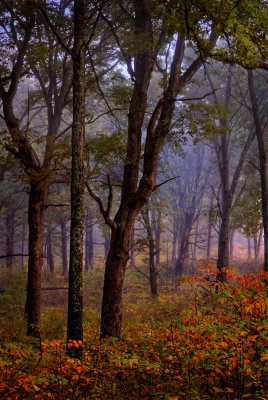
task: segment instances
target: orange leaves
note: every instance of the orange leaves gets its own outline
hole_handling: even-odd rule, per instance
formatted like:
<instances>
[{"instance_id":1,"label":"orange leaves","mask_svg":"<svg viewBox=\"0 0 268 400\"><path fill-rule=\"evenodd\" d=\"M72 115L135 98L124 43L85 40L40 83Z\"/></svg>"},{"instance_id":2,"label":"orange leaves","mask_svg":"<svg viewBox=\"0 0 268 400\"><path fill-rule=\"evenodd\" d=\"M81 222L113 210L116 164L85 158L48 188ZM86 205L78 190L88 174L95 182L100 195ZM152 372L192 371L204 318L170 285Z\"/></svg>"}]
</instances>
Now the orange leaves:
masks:
<instances>
[{"instance_id":1,"label":"orange leaves","mask_svg":"<svg viewBox=\"0 0 268 400\"><path fill-rule=\"evenodd\" d=\"M141 302L127 307L123 341L116 341L108 339L99 342L96 334L98 320L91 322L91 333L85 332L84 354L82 362L66 357L66 340L49 342L42 345L43 356L41 361L27 342L22 345L14 344L0 348L0 396L14 400L20 398L43 399L47 398L63 400L73 398L109 399L122 397L122 393L125 398L152 399L192 398L197 400L209 398L232 400L236 398L264 398L264 378L268 360L266 351L267 333L267 298L261 274L239 277L233 271L229 276L229 283L222 286L218 294L215 294L214 283L205 279L214 269L206 265L203 272L191 282L181 286L179 290L185 293L186 299L178 292L173 291L160 299L158 305L147 302L144 308L144 297ZM68 346L83 346L82 342L69 342Z\"/></svg>"}]
</instances>

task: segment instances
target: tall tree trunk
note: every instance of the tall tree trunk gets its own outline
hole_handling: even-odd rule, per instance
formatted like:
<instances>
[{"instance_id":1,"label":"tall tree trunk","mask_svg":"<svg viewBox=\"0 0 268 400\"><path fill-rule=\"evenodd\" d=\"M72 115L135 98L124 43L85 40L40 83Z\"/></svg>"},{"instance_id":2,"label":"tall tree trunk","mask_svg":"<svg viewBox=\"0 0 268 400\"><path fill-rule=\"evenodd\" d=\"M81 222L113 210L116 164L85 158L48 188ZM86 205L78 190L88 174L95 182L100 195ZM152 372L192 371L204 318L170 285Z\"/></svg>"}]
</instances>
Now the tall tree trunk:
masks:
<instances>
[{"instance_id":1,"label":"tall tree trunk","mask_svg":"<svg viewBox=\"0 0 268 400\"><path fill-rule=\"evenodd\" d=\"M92 222L90 219L90 212L87 208L85 215L85 269L86 271L94 269L93 268L93 229Z\"/></svg>"},{"instance_id":2,"label":"tall tree trunk","mask_svg":"<svg viewBox=\"0 0 268 400\"><path fill-rule=\"evenodd\" d=\"M40 337L41 305L41 278L42 260L43 238L43 232L45 208L45 202L46 196L39 184L30 184L30 190L28 212L29 236L29 247L28 270L27 295L26 302L27 324L27 333L29 336Z\"/></svg>"},{"instance_id":3,"label":"tall tree trunk","mask_svg":"<svg viewBox=\"0 0 268 400\"><path fill-rule=\"evenodd\" d=\"M175 268L175 276L181 276L182 274L184 265L188 255L189 241L191 231L192 227L192 220L189 220L186 215L185 221L185 225L182 237L181 238L180 244L178 257Z\"/></svg>"},{"instance_id":4,"label":"tall tree trunk","mask_svg":"<svg viewBox=\"0 0 268 400\"><path fill-rule=\"evenodd\" d=\"M6 254L8 255L6 263L8 269L13 267L13 257L12 255L14 251L14 233L15 225L14 227L15 211L14 209L11 205L11 207L7 209L6 219L5 224L6 222Z\"/></svg>"},{"instance_id":5,"label":"tall tree trunk","mask_svg":"<svg viewBox=\"0 0 268 400\"><path fill-rule=\"evenodd\" d=\"M254 240L254 253L255 261L258 262L259 258L260 249L261 245L262 236L263 232L263 228L262 228L259 233L254 234L253 238Z\"/></svg>"},{"instance_id":6,"label":"tall tree trunk","mask_svg":"<svg viewBox=\"0 0 268 400\"><path fill-rule=\"evenodd\" d=\"M47 252L48 262L49 268L51 273L54 273L55 267L54 261L53 244L52 231L50 225L48 226L47 239Z\"/></svg>"},{"instance_id":7,"label":"tall tree trunk","mask_svg":"<svg viewBox=\"0 0 268 400\"><path fill-rule=\"evenodd\" d=\"M199 221L200 213L199 213L196 219L195 234L194 248L193 253L193 259L196 260L197 256L197 247L199 232Z\"/></svg>"},{"instance_id":8,"label":"tall tree trunk","mask_svg":"<svg viewBox=\"0 0 268 400\"><path fill-rule=\"evenodd\" d=\"M135 229L134 226L131 232L131 246L130 255L131 261L131 265L135 266L135 252L134 248L135 242Z\"/></svg>"},{"instance_id":9,"label":"tall tree trunk","mask_svg":"<svg viewBox=\"0 0 268 400\"><path fill-rule=\"evenodd\" d=\"M142 130L147 104L147 96L156 57L165 37L164 31L160 36L155 51L152 26L151 3L147 0L138 0L133 2L135 14L134 20L135 24L134 34L138 44L142 41L145 45L137 47L134 58L134 70L130 61L126 60L129 71L134 81L133 91L128 114L128 132L126 158L124 169L120 205L114 219L110 217L111 200L112 196L111 184L107 210L105 210L100 198L93 195L98 202L106 222L112 229L110 249L106 263L103 293L101 321L101 337L112 336L121 338L122 316L122 291L126 267L129 256L131 234L136 218L155 188L157 171L158 156L164 139L168 133L173 115L177 95L191 79L194 74L202 65L202 57L198 56L186 71L181 74L181 68L185 47L185 39L183 35L178 35L171 66L168 85L152 114L147 127L143 161L143 172L140 181L139 176L142 145ZM212 47L215 42L216 38L213 30L210 36Z\"/></svg>"},{"instance_id":10,"label":"tall tree trunk","mask_svg":"<svg viewBox=\"0 0 268 400\"><path fill-rule=\"evenodd\" d=\"M104 254L105 260L106 262L109 253L110 245L110 240L105 234L104 239Z\"/></svg>"},{"instance_id":11,"label":"tall tree trunk","mask_svg":"<svg viewBox=\"0 0 268 400\"><path fill-rule=\"evenodd\" d=\"M155 244L156 250L155 248L156 256L156 264L159 264L160 262L160 256L161 250L160 252L161 238L161 216L159 213L157 217L154 217L155 225Z\"/></svg>"},{"instance_id":12,"label":"tall tree trunk","mask_svg":"<svg viewBox=\"0 0 268 400\"><path fill-rule=\"evenodd\" d=\"M261 245L263 233L263 228L262 228L259 233L258 237L257 248L258 257L259 257Z\"/></svg>"},{"instance_id":13,"label":"tall tree trunk","mask_svg":"<svg viewBox=\"0 0 268 400\"><path fill-rule=\"evenodd\" d=\"M116 228L112 228L110 247L106 263L102 304L101 323L101 338L110 336L114 337L121 338L122 314L122 292L127 262L129 258L129 253L131 238L131 232L134 225L134 215L128 212L130 210L126 209L122 211L120 217L120 224L116 224Z\"/></svg>"},{"instance_id":14,"label":"tall tree trunk","mask_svg":"<svg viewBox=\"0 0 268 400\"><path fill-rule=\"evenodd\" d=\"M155 242L153 236L153 230L151 224L149 212L149 207L148 202L142 212L142 214L147 234L147 238L149 250L149 268L150 284L151 294L153 298L156 298L158 294L157 279L157 273L155 263L155 253L156 249Z\"/></svg>"},{"instance_id":15,"label":"tall tree trunk","mask_svg":"<svg viewBox=\"0 0 268 400\"><path fill-rule=\"evenodd\" d=\"M67 341L83 341L83 236L84 214L84 205L83 201L84 191L84 164L83 160L84 138L84 132L85 126L84 122L85 112L85 45L84 41L85 25L85 4L84 0L74 0L74 43L72 52L73 70L73 114L72 137L72 164L71 187L71 218L70 241L69 291L68 292L68 313L67 336ZM82 345L67 347L68 355L80 358L82 354Z\"/></svg>"},{"instance_id":16,"label":"tall tree trunk","mask_svg":"<svg viewBox=\"0 0 268 400\"><path fill-rule=\"evenodd\" d=\"M207 247L207 251L206 255L208 259L209 258L211 257L211 247L212 233L213 215L213 202L214 196L213 191L211 191L210 204L209 212L208 217L208 230Z\"/></svg>"},{"instance_id":17,"label":"tall tree trunk","mask_svg":"<svg viewBox=\"0 0 268 400\"><path fill-rule=\"evenodd\" d=\"M254 80L254 73L252 70L248 70L248 82L251 100L253 116L254 120L259 152L260 172L261 183L262 203L262 215L263 219L264 239L264 271L268 272L268 185L267 162L267 157L264 138L264 128L263 128L257 100L255 85Z\"/></svg>"},{"instance_id":18,"label":"tall tree trunk","mask_svg":"<svg viewBox=\"0 0 268 400\"><path fill-rule=\"evenodd\" d=\"M226 273L224 269L228 267L229 263L229 231L230 211L230 207L228 204L228 199L223 201L221 224L219 235L218 250L218 259L217 264L218 272L217 279L221 282L226 282Z\"/></svg>"},{"instance_id":19,"label":"tall tree trunk","mask_svg":"<svg viewBox=\"0 0 268 400\"><path fill-rule=\"evenodd\" d=\"M67 236L66 223L64 219L61 219L60 225L61 227L61 246L62 264L62 274L65 275L66 275L68 269L68 265L67 246Z\"/></svg>"},{"instance_id":20,"label":"tall tree trunk","mask_svg":"<svg viewBox=\"0 0 268 400\"><path fill-rule=\"evenodd\" d=\"M255 262L258 262L258 235L256 234L255 233L253 237L254 245L254 256Z\"/></svg>"},{"instance_id":21,"label":"tall tree trunk","mask_svg":"<svg viewBox=\"0 0 268 400\"><path fill-rule=\"evenodd\" d=\"M21 255L22 253L21 260L21 266L23 269L24 265L24 255L23 257L24 252L25 234L25 225L23 222L22 231L21 246Z\"/></svg>"},{"instance_id":22,"label":"tall tree trunk","mask_svg":"<svg viewBox=\"0 0 268 400\"><path fill-rule=\"evenodd\" d=\"M173 263L176 259L176 247L178 239L178 231L177 220L176 216L173 216L173 227L172 244L172 253L171 260Z\"/></svg>"},{"instance_id":23,"label":"tall tree trunk","mask_svg":"<svg viewBox=\"0 0 268 400\"><path fill-rule=\"evenodd\" d=\"M232 259L233 255L234 249L234 244L235 230L233 229L230 230L230 234L229 237L230 235L229 241L230 239L230 256Z\"/></svg>"},{"instance_id":24,"label":"tall tree trunk","mask_svg":"<svg viewBox=\"0 0 268 400\"><path fill-rule=\"evenodd\" d=\"M248 237L248 260L251 260L251 239L252 238Z\"/></svg>"}]
</instances>

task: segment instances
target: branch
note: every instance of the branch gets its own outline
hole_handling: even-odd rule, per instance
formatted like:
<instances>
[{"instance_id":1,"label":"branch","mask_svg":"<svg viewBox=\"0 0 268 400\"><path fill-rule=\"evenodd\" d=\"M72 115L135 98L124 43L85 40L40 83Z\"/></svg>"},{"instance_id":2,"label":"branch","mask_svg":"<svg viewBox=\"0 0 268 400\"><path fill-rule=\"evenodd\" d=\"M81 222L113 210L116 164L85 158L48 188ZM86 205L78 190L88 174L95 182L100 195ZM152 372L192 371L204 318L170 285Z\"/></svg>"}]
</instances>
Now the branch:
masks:
<instances>
[{"instance_id":1,"label":"branch","mask_svg":"<svg viewBox=\"0 0 268 400\"><path fill-rule=\"evenodd\" d=\"M55 36L57 40L63 48L68 54L72 55L72 53L71 49L67 46L57 30L51 22L46 12L43 8L44 7L40 7L40 10L45 20L45 21Z\"/></svg>"},{"instance_id":2,"label":"branch","mask_svg":"<svg viewBox=\"0 0 268 400\"><path fill-rule=\"evenodd\" d=\"M103 0L101 6L100 6L98 14L96 19L93 25L91 33L88 40L86 44L86 46L88 46L92 39L95 33L95 30L100 17L102 13L102 10L104 6L106 0ZM89 21L92 18L95 12L95 10L94 9L91 15L88 19Z\"/></svg>"},{"instance_id":3,"label":"branch","mask_svg":"<svg viewBox=\"0 0 268 400\"><path fill-rule=\"evenodd\" d=\"M108 200L108 206L106 210L105 211L103 203L99 196L96 195L91 188L87 182L85 182L85 184L90 195L94 200L98 203L100 211L104 218L106 224L110 226L111 229L116 229L116 225L114 221L114 220L111 219L108 212L110 207L109 202L109 197ZM110 192L109 195L110 197Z\"/></svg>"},{"instance_id":4,"label":"branch","mask_svg":"<svg viewBox=\"0 0 268 400\"><path fill-rule=\"evenodd\" d=\"M69 204L48 204L44 206L46 207L44 208L53 207L68 207L71 205Z\"/></svg>"},{"instance_id":5,"label":"branch","mask_svg":"<svg viewBox=\"0 0 268 400\"><path fill-rule=\"evenodd\" d=\"M110 110L106 112L99 114L98 116L93 119L92 119L85 123L87 124L91 124L93 123L101 117L105 115L109 114L113 111L123 111L127 109L125 108L117 108Z\"/></svg>"},{"instance_id":6,"label":"branch","mask_svg":"<svg viewBox=\"0 0 268 400\"><path fill-rule=\"evenodd\" d=\"M106 212L108 216L110 215L111 207L112 207L113 193L113 189L110 178L109 174L108 173L107 178L109 187L109 191L108 200L107 208Z\"/></svg>"},{"instance_id":7,"label":"branch","mask_svg":"<svg viewBox=\"0 0 268 400\"><path fill-rule=\"evenodd\" d=\"M181 176L176 176L171 178L170 178L155 186L153 190L154 191L158 189L160 187L168 182L176 179L180 177Z\"/></svg>"},{"instance_id":8,"label":"branch","mask_svg":"<svg viewBox=\"0 0 268 400\"><path fill-rule=\"evenodd\" d=\"M19 253L17 254L16 252L16 254L0 255L0 259L5 258L7 258L19 256L26 257L30 255L28 254L23 254Z\"/></svg>"},{"instance_id":9,"label":"branch","mask_svg":"<svg viewBox=\"0 0 268 400\"><path fill-rule=\"evenodd\" d=\"M101 96L105 102L108 108L110 113L114 116L114 115L110 106L102 90L100 85L98 76L96 72L94 64L89 50L88 48L88 52L90 63L91 66L95 77L97 86L100 92Z\"/></svg>"},{"instance_id":10,"label":"branch","mask_svg":"<svg viewBox=\"0 0 268 400\"><path fill-rule=\"evenodd\" d=\"M200 97L190 98L173 99L170 100L173 101L188 101L201 100L205 98L210 95L212 95L218 90L220 90L220 88L219 88L212 90L213 91L207 93L204 95Z\"/></svg>"},{"instance_id":11,"label":"branch","mask_svg":"<svg viewBox=\"0 0 268 400\"><path fill-rule=\"evenodd\" d=\"M111 30L114 37L119 48L123 57L123 58L127 65L127 69L131 77L131 79L134 83L135 81L134 75L134 71L131 64L131 57L127 55L127 54L123 48L122 47L118 36L111 21L105 16L102 13L102 18L107 24Z\"/></svg>"}]
</instances>

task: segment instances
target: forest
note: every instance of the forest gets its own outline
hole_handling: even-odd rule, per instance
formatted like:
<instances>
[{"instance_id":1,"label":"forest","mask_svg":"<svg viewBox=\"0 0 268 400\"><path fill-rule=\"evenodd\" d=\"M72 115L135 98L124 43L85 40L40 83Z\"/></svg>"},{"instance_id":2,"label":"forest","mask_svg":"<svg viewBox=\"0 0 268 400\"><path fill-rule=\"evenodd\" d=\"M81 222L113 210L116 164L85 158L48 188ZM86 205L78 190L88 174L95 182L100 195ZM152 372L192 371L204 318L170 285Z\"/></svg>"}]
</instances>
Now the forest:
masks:
<instances>
[{"instance_id":1,"label":"forest","mask_svg":"<svg viewBox=\"0 0 268 400\"><path fill-rule=\"evenodd\" d=\"M0 399L76 399L219 400L268 399L268 320L267 316L268 248L268 174L267 170L268 114L268 0L0 0L0 370Z\"/></svg>"}]
</instances>

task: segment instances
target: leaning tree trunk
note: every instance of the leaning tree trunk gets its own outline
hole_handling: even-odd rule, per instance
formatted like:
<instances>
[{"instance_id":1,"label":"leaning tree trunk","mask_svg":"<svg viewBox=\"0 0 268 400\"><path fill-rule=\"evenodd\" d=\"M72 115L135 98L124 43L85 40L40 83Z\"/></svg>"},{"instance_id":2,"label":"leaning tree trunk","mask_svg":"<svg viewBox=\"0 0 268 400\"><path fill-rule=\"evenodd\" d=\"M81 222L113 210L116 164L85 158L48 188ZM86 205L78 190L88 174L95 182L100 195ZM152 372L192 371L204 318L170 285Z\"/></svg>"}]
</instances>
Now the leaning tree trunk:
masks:
<instances>
[{"instance_id":1,"label":"leaning tree trunk","mask_svg":"<svg viewBox=\"0 0 268 400\"><path fill-rule=\"evenodd\" d=\"M68 309L67 342L74 341L83 342L83 235L84 213L84 204L83 200L84 192L84 165L83 160L84 138L84 132L85 126L84 122L85 112L85 45L84 41L85 23L85 4L84 0L74 0L74 42L72 54L73 68L73 114L72 137L72 164L71 187L71 218L70 241L69 291L68 292ZM67 351L70 356L80 358L82 354L82 345L68 347Z\"/></svg>"},{"instance_id":2,"label":"leaning tree trunk","mask_svg":"<svg viewBox=\"0 0 268 400\"><path fill-rule=\"evenodd\" d=\"M29 238L28 276L26 305L27 323L27 335L35 337L40 337L41 305L41 278L42 260L43 238L43 229L45 209L45 201L46 195L38 183L30 185L30 190L28 210Z\"/></svg>"}]
</instances>

